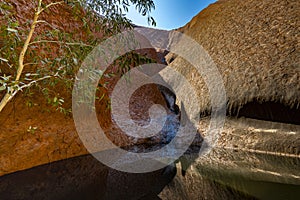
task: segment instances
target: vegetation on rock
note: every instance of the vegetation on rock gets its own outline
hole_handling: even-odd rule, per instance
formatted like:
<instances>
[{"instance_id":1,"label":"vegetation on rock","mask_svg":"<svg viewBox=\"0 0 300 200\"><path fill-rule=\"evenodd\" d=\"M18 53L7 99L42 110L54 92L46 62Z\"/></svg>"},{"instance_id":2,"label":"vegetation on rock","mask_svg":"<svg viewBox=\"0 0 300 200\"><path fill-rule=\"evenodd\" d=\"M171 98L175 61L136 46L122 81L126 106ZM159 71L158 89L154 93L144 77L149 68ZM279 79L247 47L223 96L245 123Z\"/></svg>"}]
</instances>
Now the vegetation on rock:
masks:
<instances>
[{"instance_id":1,"label":"vegetation on rock","mask_svg":"<svg viewBox=\"0 0 300 200\"><path fill-rule=\"evenodd\" d=\"M1 25L0 30L1 47L0 56L0 100L0 113L8 102L20 91L26 90L28 95L33 95L30 89L34 84L43 93L49 103L65 114L71 112L70 108L63 108L64 97L52 88L55 86L62 85L70 92L72 87L74 78L80 64L90 51L102 40L126 28L132 28L131 21L126 18L125 14L131 4L135 5L137 10L144 16L147 15L149 24L155 25L155 21L149 14L151 10L155 8L152 0L90 0L88 1L78 0L64 1L38 0L34 2L29 2L29 6L33 4L34 10L29 10L30 14L26 15L27 19L19 19L20 13L14 13L13 4L15 3L10 1L0 2ZM70 12L70 16L77 22L74 26L82 26L71 29L71 27L62 27L57 24L53 23L54 14L59 15L58 9L61 12ZM135 57L131 55L124 56L123 60L129 59L139 63L140 58L134 59ZM124 62L119 62L120 71L127 71L121 68L128 68L128 63ZM84 29L77 33L79 28ZM33 105L29 101L28 106ZM69 4L67 8L65 4ZM64 9L60 8L64 5Z\"/></svg>"},{"instance_id":2,"label":"vegetation on rock","mask_svg":"<svg viewBox=\"0 0 300 200\"><path fill-rule=\"evenodd\" d=\"M45 8L40 14L24 57L23 70L18 81L15 82L19 65L19 57L29 33L36 12L39 5L37 0L8 0L0 2L0 102L7 93L12 95L12 87L16 94L0 113L0 164L0 175L9 173L39 165L88 153L81 141L76 131L71 113L72 91L75 76L85 56L97 45L110 36L123 30L132 28L132 23L125 17L126 7L134 4L143 16L144 13L153 24L154 22L149 13L154 7L152 0L130 0L126 1L110 0L98 0L98 5L94 5L95 1L77 1L41 0L41 9ZM112 127L112 121L110 115L110 104L109 93L118 79L132 67L149 62L153 62L157 52L149 50L143 50L139 52L130 52L115 61L101 78L96 96L96 111L100 125L114 138L117 145L123 142L120 131ZM155 94L149 87L147 93L152 95L149 100L159 99L158 90ZM98 11L95 7L103 4ZM95 14L99 11L102 15ZM100 9L106 9L106 13ZM118 9L122 6L123 10Z\"/></svg>"}]
</instances>

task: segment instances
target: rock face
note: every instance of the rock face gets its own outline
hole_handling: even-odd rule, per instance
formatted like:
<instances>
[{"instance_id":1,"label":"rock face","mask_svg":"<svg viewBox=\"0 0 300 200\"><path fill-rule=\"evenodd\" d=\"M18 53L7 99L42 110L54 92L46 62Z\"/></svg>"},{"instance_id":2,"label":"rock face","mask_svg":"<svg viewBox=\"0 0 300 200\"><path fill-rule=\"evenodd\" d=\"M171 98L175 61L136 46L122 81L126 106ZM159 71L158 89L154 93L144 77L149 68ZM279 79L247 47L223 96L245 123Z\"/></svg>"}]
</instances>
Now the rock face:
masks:
<instances>
[{"instance_id":1,"label":"rock face","mask_svg":"<svg viewBox=\"0 0 300 200\"><path fill-rule=\"evenodd\" d=\"M235 0L222 0L212 5L199 14L190 22L178 30L198 41L205 48L216 64L223 79L227 94L229 111L240 108L245 104L255 100L260 102L267 101L279 102L290 107L298 107L300 98L300 68L299 63L300 57L299 48L300 42L299 1L295 0L247 0L243 1ZM26 106L26 99L20 94L16 99L7 106L0 115L0 175L32 167L38 165L88 153L77 135L72 118L56 112L40 96L35 99L34 106L30 107ZM74 34L78 40L86 40L86 34L82 28L83 24L80 17L84 12L73 13L69 6L63 3L62 7L56 6L40 19L47 19L50 25ZM170 53L166 57L166 61L189 79L197 89L198 94L201 98L200 104L201 112L210 111L209 93L203 80L184 59ZM151 85L137 91L131 102L132 111L137 121L141 119L147 121L149 117L146 109L140 109L141 105L148 104L148 108L154 103L166 105L162 96L156 86ZM126 137L112 122L107 105L102 101L96 107L99 122L107 132L108 137L118 145L127 145L132 142L131 138ZM7 2L13 6L13 15L20 23L21 28L25 28L27 19L32 19L34 4L30 1L19 1L11 0ZM143 55L147 55L151 58L163 62L164 50L158 57L154 49L138 52ZM105 79L111 83L108 88L101 91L105 93L104 99L108 100L111 90L119 77ZM70 92L64 95L66 104L71 104L71 96ZM50 28L48 25L42 25L37 28L37 33ZM34 132L28 131L28 127L38 127ZM94 31L94 37L101 37L101 33ZM290 153L299 152L299 147L294 151L292 146ZM299 128L292 132L297 138ZM0 43L6 41L1 37ZM57 90L65 91L58 87Z\"/></svg>"},{"instance_id":2,"label":"rock face","mask_svg":"<svg viewBox=\"0 0 300 200\"><path fill-rule=\"evenodd\" d=\"M300 128L299 126L300 84L300 22L299 1L291 0L247 0L243 1L235 0L222 0L210 5L196 16L185 26L176 30L190 37L200 44L207 52L216 65L225 87L227 99L227 116L243 116L263 120L267 120L271 122L258 121L241 123L235 119L227 118L217 145L222 147L239 149L244 148L255 151L259 150L265 152L294 154L299 155ZM195 89L200 100L199 105L201 116L207 116L211 111L210 94L204 78L196 71L194 67L183 58L171 52L166 57L166 62L172 67L187 78L187 79ZM205 137L210 121L209 119L202 119L199 125L199 129ZM271 124L273 122L280 122L298 124L292 128L283 124ZM274 120L279 115L287 119ZM195 52L191 51L189 56L196 57ZM165 76L173 81L177 79L170 76ZM175 42L182 39L175 38ZM212 87L218 88L219 84ZM216 77L208 77L212 79Z\"/></svg>"},{"instance_id":3,"label":"rock face","mask_svg":"<svg viewBox=\"0 0 300 200\"><path fill-rule=\"evenodd\" d=\"M81 141L76 131L72 117L62 114L49 105L41 93L37 88L33 88L34 96L29 98L21 92L14 100L10 102L0 114L0 175L9 173L39 165L88 153ZM84 42L92 38L102 38L103 36L101 27L90 26L92 30L87 31L84 27L83 17L86 13L80 8L75 12L70 5L63 4L50 7L49 11L42 14L40 19L48 21L38 26L34 34L33 38L37 37L40 33L51 30L54 28L72 34L74 40ZM109 96L120 77L120 73L115 73L115 76L106 78L103 82L109 82L108 88L101 87L98 96L100 97L104 94L102 101L97 101L96 110L99 123L111 140L118 146L125 146L133 143L133 139L127 136L112 122L110 109L108 107ZM147 121L149 120L148 108L154 104L160 104L167 108L166 104L163 97L158 89L155 85L148 85L139 89L131 99L130 103L131 113L135 115L134 121L142 120ZM32 20L37 1L20 1L10 0L5 2L12 7L11 14L11 18L19 22L19 30L28 30L27 21ZM66 107L71 107L72 98L71 96L72 90L68 90L64 85L57 85L51 89L55 92L60 93L64 98ZM139 54L153 60L161 61L161 57L158 56L156 50L152 49L144 49L137 52ZM33 51L43 54L46 58L59 54L59 48L54 45L47 48L51 48L51 52L40 52L39 47ZM29 72L36 69L26 66L24 72ZM0 23L5 24L8 23L2 19L3 13L0 13ZM112 66L108 71L111 73L119 66ZM0 65L1 73L9 73L9 71L5 71L4 67ZM49 3L54 1L46 0L42 3ZM5 38L0 38L1 43L5 41ZM27 106L28 102L32 102L32 106ZM28 129L33 126L35 130ZM29 56L25 59L30 59ZM0 93L1 98L3 93Z\"/></svg>"},{"instance_id":4,"label":"rock face","mask_svg":"<svg viewBox=\"0 0 300 200\"><path fill-rule=\"evenodd\" d=\"M226 91L228 103L228 111L233 111L240 108L245 104L253 101L262 102L272 101L273 102L279 102L287 106L298 108L300 103L300 24L300 14L299 10L300 2L295 0L268 0L264 1L256 0L247 0L243 1L235 0L221 0L209 6L196 16L186 25L178 30L196 40L209 54L217 66L219 71L222 76ZM209 92L205 83L195 70L184 59L173 54L168 54L166 59L168 63L182 74L186 76L197 88L201 101L200 107L202 112L210 110Z\"/></svg>"}]
</instances>

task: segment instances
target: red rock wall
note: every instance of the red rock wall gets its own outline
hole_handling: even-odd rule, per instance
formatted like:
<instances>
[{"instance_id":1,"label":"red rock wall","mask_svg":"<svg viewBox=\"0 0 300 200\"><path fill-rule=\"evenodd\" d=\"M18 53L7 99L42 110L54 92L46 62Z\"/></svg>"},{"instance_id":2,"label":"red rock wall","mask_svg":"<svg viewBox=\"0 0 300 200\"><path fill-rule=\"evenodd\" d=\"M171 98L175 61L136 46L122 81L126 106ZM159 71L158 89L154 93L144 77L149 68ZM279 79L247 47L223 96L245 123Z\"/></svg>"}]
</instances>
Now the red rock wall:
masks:
<instances>
[{"instance_id":1,"label":"red rock wall","mask_svg":"<svg viewBox=\"0 0 300 200\"><path fill-rule=\"evenodd\" d=\"M57 111L52 107L48 105L43 95L34 89L34 96L30 99L22 93L18 94L5 108L0 114L0 175L5 174L39 165L88 153L78 136L71 116L67 116ZM75 34L74 38L80 41L85 41L89 35L83 27L82 16L85 12L79 9L75 13L67 4L53 6L49 11L43 14L40 18L46 20L53 26L61 30ZM100 124L109 134L110 139L118 145L127 145L133 142L112 123L110 111L107 107L106 101L109 101L109 95L111 91L101 87L100 93L105 94L104 99L96 105L98 118ZM155 86L151 85L140 89L133 98L132 105L134 113L140 113L143 118L148 118L144 116L145 110L140 110L136 105L140 105L158 103L165 105L163 98L158 90ZM26 21L33 19L34 10L36 1L14 0L7 0L14 7L14 16L20 23L22 29L27 29ZM65 100L65 106L71 106L71 92L62 86L58 85L54 89L61 93ZM155 49L141 50L140 54L146 54L153 59L158 59ZM120 76L118 75L104 81L110 81L108 88L113 88ZM51 28L47 25L43 25L37 27L34 37L40 33ZM51 46L53 55L59 52L56 45ZM91 34L101 38L101 33L95 31ZM27 104L28 100L33 100L33 105L29 107ZM36 130L30 129L36 126ZM144 98L140 98L142 93ZM52 2L47 0L46 3Z\"/></svg>"}]
</instances>

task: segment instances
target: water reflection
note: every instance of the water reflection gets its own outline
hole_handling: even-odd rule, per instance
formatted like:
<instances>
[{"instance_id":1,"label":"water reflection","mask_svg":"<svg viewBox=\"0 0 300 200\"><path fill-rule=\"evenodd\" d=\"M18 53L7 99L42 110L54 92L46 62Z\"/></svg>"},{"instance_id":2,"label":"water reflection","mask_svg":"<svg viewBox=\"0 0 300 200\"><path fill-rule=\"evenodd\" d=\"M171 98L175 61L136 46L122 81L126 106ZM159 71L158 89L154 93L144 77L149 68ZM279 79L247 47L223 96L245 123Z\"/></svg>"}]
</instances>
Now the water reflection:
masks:
<instances>
[{"instance_id":1,"label":"water reflection","mask_svg":"<svg viewBox=\"0 0 300 200\"><path fill-rule=\"evenodd\" d=\"M154 172L142 174L133 174L117 171L107 167L102 164L91 155L87 155L56 162L40 166L0 177L0 195L1 199L14 200L44 199L55 200L64 199L77 200L87 199L91 200L96 199L153 199L158 198L157 196L166 185L172 180L176 173L176 169L174 165L167 166L163 169Z\"/></svg>"},{"instance_id":2,"label":"water reflection","mask_svg":"<svg viewBox=\"0 0 300 200\"><path fill-rule=\"evenodd\" d=\"M194 161L190 169L185 177L177 175L168 187L164 189L160 196L164 199L251 199L280 199L290 200L300 198L300 157L288 157L276 155L260 154L247 152L222 149L215 149L205 157L201 157Z\"/></svg>"},{"instance_id":3,"label":"water reflection","mask_svg":"<svg viewBox=\"0 0 300 200\"><path fill-rule=\"evenodd\" d=\"M300 158L296 157L288 157L222 149L214 149L211 153L204 157L198 157L197 143L179 159L176 165L172 164L160 170L154 172L142 174L132 174L118 171L108 168L102 164L91 155L82 156L60 161L7 175L0 177L0 199L96 199L164 199L168 200L185 199L229 199L283 199L287 200L292 199L299 199L300 195ZM183 168L183 173L175 173Z\"/></svg>"},{"instance_id":4,"label":"water reflection","mask_svg":"<svg viewBox=\"0 0 300 200\"><path fill-rule=\"evenodd\" d=\"M196 134L195 139L186 152L176 162L156 171L142 174L134 174L117 171L102 164L91 155L81 156L44 165L0 177L0 198L7 200L47 199L51 200L68 199L92 199L106 199L145 199L188 200L209 199L213 200L252 199L266 199L279 200L300 199L300 158L296 155L292 157L223 149L215 149L205 156L199 157L199 153L203 140L200 134ZM169 115L158 139L152 138L148 144L139 145L123 148L132 152L148 152L156 150L168 144L175 136L179 126L179 116L175 113ZM180 113L185 116L184 108ZM182 173L177 173L180 169Z\"/></svg>"}]
</instances>

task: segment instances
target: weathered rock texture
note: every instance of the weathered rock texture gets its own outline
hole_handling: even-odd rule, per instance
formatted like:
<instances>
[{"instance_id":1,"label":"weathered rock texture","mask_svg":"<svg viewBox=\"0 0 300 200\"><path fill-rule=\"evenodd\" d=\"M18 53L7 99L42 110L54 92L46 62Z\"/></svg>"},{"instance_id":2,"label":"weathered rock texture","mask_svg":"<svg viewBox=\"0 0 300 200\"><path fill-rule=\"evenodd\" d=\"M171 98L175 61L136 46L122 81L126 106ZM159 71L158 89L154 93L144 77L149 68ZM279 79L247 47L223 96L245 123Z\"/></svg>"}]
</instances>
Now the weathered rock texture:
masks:
<instances>
[{"instance_id":1,"label":"weathered rock texture","mask_svg":"<svg viewBox=\"0 0 300 200\"><path fill-rule=\"evenodd\" d=\"M76 131L74 122L71 116L67 116L55 110L52 106L47 104L47 101L37 88L32 88L34 93L33 97L28 97L23 93L19 93L5 108L0 114L0 175L9 173L39 165L88 153L81 141ZM95 27L91 24L91 30L87 31L84 27L83 17L85 14L84 10L79 9L75 12L70 6L65 4L54 6L40 16L40 20L45 20L49 23L43 23L37 27L33 37L34 38L44 31L54 28L72 34L75 41L85 42L92 38L101 38L103 36L101 27ZM96 110L99 123L111 140L118 146L124 146L132 144L134 142L143 142L143 140L136 141L124 134L113 122L111 118L111 111L108 106L109 100L109 96L120 77L120 73L115 72L118 66L111 66L108 71L110 73L114 72L116 76L103 79L101 83L109 82L108 88L100 88L99 97L104 96L102 100L96 102ZM158 89L155 85L148 85L136 91L130 102L131 112L137 116L134 120L149 120L149 115L146 109L154 103L161 104L166 107L165 101ZM37 1L21 1L10 0L5 2L13 6L12 17L20 23L19 29L28 30L28 24L24 22L32 20ZM71 95L72 91L67 89L64 85L56 85L53 90L61 94L65 100L64 107L71 107ZM35 53L40 54L46 57L52 57L60 53L57 45L49 44L50 52L34 49ZM141 55L157 61L161 60L154 49L145 49L138 52ZM26 66L23 72L31 72L35 67ZM43 3L55 2L51 0L46 0ZM1 18L0 23L8 23ZM5 72L1 65L2 73L10 73L7 71ZM32 106L27 105L28 102L32 102ZM29 128L35 126L35 131ZM3 37L1 42L6 41ZM142 105L148 105L145 107L141 108ZM0 93L1 98L4 93ZM27 55L26 59L31 58Z\"/></svg>"},{"instance_id":2,"label":"weathered rock texture","mask_svg":"<svg viewBox=\"0 0 300 200\"><path fill-rule=\"evenodd\" d=\"M235 0L222 0L210 5L196 16L185 26L177 30L197 41L208 53L216 65L225 87L227 99L227 115L237 115L245 105L249 105L242 113L249 115L256 119L262 119L272 121L246 120L227 119L221 133L217 145L221 147L239 149L264 153L285 153L299 156L300 127L274 123L276 115L287 119L277 121L298 124L297 120L288 118L298 118L300 101L300 14L299 10L300 2L295 0L247 0L243 1ZM204 80L191 64L181 57L170 52L166 57L167 63L187 78L196 91L200 99L200 113L203 117L211 112L210 94ZM200 132L206 136L210 119L202 119L199 125ZM288 109L293 108L292 112L273 108L279 105L284 106ZM190 57L196 57L195 52L190 51ZM220 88L216 83L213 88ZM256 102L260 106L255 106Z\"/></svg>"},{"instance_id":3,"label":"weathered rock texture","mask_svg":"<svg viewBox=\"0 0 300 200\"><path fill-rule=\"evenodd\" d=\"M221 75L226 89L229 111L240 108L245 104L252 101L265 102L267 101L278 102L291 107L299 107L300 101L300 14L299 10L300 2L296 0L247 0L243 1L235 0L222 0L211 5L205 9L196 16L186 25L178 30L196 40L209 54L216 64ZM173 54L167 55L167 62L173 67L188 78L197 89L201 100L201 112L210 111L210 105L209 93L205 83L198 73L184 59Z\"/></svg>"},{"instance_id":4,"label":"weathered rock texture","mask_svg":"<svg viewBox=\"0 0 300 200\"><path fill-rule=\"evenodd\" d=\"M300 126L298 125L279 123L267 121L244 118L237 119L235 118L227 118L224 125L222 132L220 134L216 145L221 148L239 150L262 153L263 154L267 154L287 156L300 156ZM200 121L199 129L203 136L207 135L207 126L210 120L211 119L205 118Z\"/></svg>"}]
</instances>

